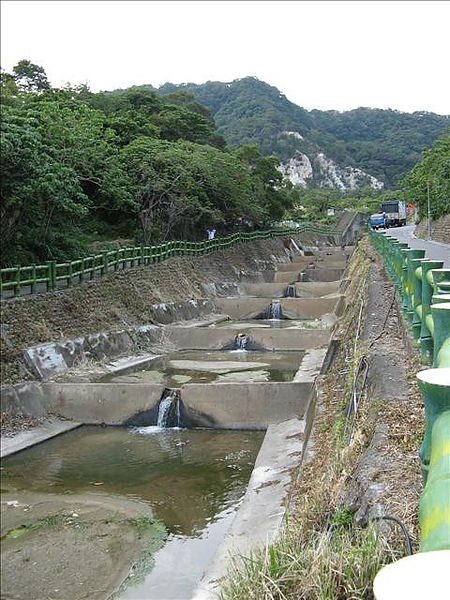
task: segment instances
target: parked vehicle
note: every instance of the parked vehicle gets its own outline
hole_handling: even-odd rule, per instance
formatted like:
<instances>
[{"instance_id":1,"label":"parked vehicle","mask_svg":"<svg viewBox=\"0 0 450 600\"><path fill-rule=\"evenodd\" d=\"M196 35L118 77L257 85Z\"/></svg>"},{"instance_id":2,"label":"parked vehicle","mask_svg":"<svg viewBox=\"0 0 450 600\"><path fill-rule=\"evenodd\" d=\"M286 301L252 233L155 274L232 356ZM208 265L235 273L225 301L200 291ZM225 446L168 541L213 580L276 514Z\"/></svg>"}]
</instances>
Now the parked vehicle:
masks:
<instances>
[{"instance_id":1,"label":"parked vehicle","mask_svg":"<svg viewBox=\"0 0 450 600\"><path fill-rule=\"evenodd\" d=\"M397 200L390 200L392 201L381 202L381 212L384 212L386 215L386 227L392 227L396 226L398 227L406 225L406 207L405 202Z\"/></svg>"},{"instance_id":2,"label":"parked vehicle","mask_svg":"<svg viewBox=\"0 0 450 600\"><path fill-rule=\"evenodd\" d=\"M386 228L385 217L384 213L376 213L371 215L370 220L370 225L374 231L375 230L382 228Z\"/></svg>"}]
</instances>

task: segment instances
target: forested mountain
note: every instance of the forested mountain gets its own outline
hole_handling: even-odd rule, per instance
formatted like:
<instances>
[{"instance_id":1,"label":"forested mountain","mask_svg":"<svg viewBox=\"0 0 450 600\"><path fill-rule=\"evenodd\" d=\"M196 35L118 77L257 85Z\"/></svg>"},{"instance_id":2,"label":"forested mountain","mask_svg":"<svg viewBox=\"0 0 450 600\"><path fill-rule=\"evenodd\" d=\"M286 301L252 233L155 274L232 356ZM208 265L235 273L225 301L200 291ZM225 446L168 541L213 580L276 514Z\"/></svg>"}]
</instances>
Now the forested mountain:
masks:
<instances>
[{"instance_id":1,"label":"forested mountain","mask_svg":"<svg viewBox=\"0 0 450 600\"><path fill-rule=\"evenodd\" d=\"M289 164L293 167L291 181L305 183L310 187L337 187L343 189L358 187L358 181L352 186L356 174L360 187L367 185L388 189L396 188L401 180L422 158L423 151L446 133L450 125L450 116L443 116L427 112L404 113L394 110L360 108L346 112L313 110L308 111L292 103L276 88L253 77L249 77L226 83L210 81L204 84L189 83L178 85L167 83L157 89L150 86L142 86L162 94L170 94L182 90L193 94L196 100L210 110L219 131L231 148L237 148L245 144L257 144L264 155L275 154L285 166L285 174L289 175ZM330 167L337 172L330 175Z\"/></svg>"}]
</instances>

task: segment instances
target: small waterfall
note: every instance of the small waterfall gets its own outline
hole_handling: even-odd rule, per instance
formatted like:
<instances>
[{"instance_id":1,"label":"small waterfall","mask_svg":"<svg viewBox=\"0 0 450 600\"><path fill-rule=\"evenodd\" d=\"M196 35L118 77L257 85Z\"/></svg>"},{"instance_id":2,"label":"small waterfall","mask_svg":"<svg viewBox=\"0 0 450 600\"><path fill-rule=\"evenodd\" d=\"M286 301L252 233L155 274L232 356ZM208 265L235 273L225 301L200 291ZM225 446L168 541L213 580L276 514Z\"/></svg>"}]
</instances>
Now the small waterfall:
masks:
<instances>
[{"instance_id":1,"label":"small waterfall","mask_svg":"<svg viewBox=\"0 0 450 600\"><path fill-rule=\"evenodd\" d=\"M235 348L235 349L242 350L246 350L247 345L249 341L249 336L243 333L239 333L235 338L234 342Z\"/></svg>"},{"instance_id":2,"label":"small waterfall","mask_svg":"<svg viewBox=\"0 0 450 600\"><path fill-rule=\"evenodd\" d=\"M300 282L304 282L308 280L306 271L302 271L299 273L298 280Z\"/></svg>"},{"instance_id":3,"label":"small waterfall","mask_svg":"<svg viewBox=\"0 0 450 600\"><path fill-rule=\"evenodd\" d=\"M280 320L282 315L282 311L280 302L278 301L273 301L270 306L268 310L267 318L271 320Z\"/></svg>"},{"instance_id":4,"label":"small waterfall","mask_svg":"<svg viewBox=\"0 0 450 600\"><path fill-rule=\"evenodd\" d=\"M289 284L286 289L284 293L284 297L288 297L297 298L297 290L295 285L293 284Z\"/></svg>"},{"instance_id":5,"label":"small waterfall","mask_svg":"<svg viewBox=\"0 0 450 600\"><path fill-rule=\"evenodd\" d=\"M292 239L291 238L291 243L297 251L300 254L298 255L304 256L305 254L303 248L296 244L296 242Z\"/></svg>"},{"instance_id":6,"label":"small waterfall","mask_svg":"<svg viewBox=\"0 0 450 600\"><path fill-rule=\"evenodd\" d=\"M180 389L166 388L163 393L162 397L159 404L157 420L157 426L163 428L175 427L180 428Z\"/></svg>"}]
</instances>

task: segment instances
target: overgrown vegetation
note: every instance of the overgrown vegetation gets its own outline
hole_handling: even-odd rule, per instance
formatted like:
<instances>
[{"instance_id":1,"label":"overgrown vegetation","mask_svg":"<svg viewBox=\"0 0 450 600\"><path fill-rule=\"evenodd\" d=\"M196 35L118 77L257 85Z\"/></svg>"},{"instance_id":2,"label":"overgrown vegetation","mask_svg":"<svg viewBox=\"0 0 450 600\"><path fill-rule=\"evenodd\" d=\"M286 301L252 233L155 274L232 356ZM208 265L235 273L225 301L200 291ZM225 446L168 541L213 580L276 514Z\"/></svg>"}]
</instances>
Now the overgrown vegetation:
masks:
<instances>
[{"instance_id":1,"label":"overgrown vegetation","mask_svg":"<svg viewBox=\"0 0 450 600\"><path fill-rule=\"evenodd\" d=\"M365 529L360 529L349 526L332 526L328 530L306 533L288 524L286 532L279 541L259 553L253 553L243 559L232 559L230 576L223 588L220 596L221 600L266 600L283 599L320 600L367 600L373 597L372 589L373 579L383 565L397 559L401 556L380 533L379 529L371 524ZM305 508L307 512L315 509L307 504Z\"/></svg>"},{"instance_id":2,"label":"overgrown vegetation","mask_svg":"<svg viewBox=\"0 0 450 600\"><path fill-rule=\"evenodd\" d=\"M445 214L450 214L450 135L446 135L435 142L432 147L425 150L421 162L417 163L414 167L405 177L401 183L402 196L408 203L413 199L417 204L419 211L419 218L427 217L429 204L431 218L436 219Z\"/></svg>"}]
</instances>

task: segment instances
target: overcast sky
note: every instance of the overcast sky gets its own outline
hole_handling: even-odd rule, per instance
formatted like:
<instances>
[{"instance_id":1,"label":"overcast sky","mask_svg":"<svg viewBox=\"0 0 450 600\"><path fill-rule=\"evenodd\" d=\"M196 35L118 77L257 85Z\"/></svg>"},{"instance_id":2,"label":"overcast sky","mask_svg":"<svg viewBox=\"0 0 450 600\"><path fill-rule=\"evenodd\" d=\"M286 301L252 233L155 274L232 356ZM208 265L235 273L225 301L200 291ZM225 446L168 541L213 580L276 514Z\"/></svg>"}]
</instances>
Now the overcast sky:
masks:
<instances>
[{"instance_id":1,"label":"overcast sky","mask_svg":"<svg viewBox=\"0 0 450 600\"><path fill-rule=\"evenodd\" d=\"M43 67L52 86L87 84L93 92L147 84L157 87L167 82L177 84L190 82L200 84L210 81L228 82L252 75L276 88L294 103L306 109L347 110L360 107L389 108L405 112L424 111L450 115L450 1L244 1L240 0L216 1L119 1L43 1L1 0L1 68L9 73L22 58Z\"/></svg>"}]
</instances>

